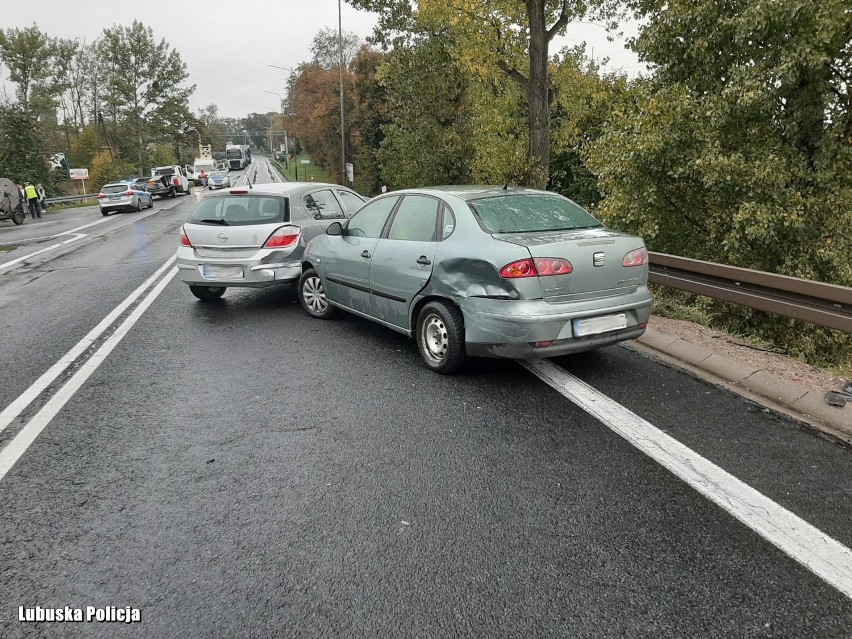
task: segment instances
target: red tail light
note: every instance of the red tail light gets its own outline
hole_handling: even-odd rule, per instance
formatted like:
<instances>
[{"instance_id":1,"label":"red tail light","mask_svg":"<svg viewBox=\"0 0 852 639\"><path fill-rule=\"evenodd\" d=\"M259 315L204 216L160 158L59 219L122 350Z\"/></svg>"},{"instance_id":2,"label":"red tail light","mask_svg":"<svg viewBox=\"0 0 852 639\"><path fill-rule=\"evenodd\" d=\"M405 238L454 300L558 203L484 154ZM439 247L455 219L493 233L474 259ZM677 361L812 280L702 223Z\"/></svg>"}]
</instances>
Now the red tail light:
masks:
<instances>
[{"instance_id":1,"label":"red tail light","mask_svg":"<svg viewBox=\"0 0 852 639\"><path fill-rule=\"evenodd\" d=\"M172 183L173 185L178 186L180 185L180 180L177 178L173 178Z\"/></svg>"},{"instance_id":2,"label":"red tail light","mask_svg":"<svg viewBox=\"0 0 852 639\"><path fill-rule=\"evenodd\" d=\"M180 246L187 247L193 247L187 236L184 229L182 227L179 232L180 240Z\"/></svg>"},{"instance_id":3,"label":"red tail light","mask_svg":"<svg viewBox=\"0 0 852 639\"><path fill-rule=\"evenodd\" d=\"M539 277L553 275L565 275L570 274L573 270L571 263L567 260L559 258L536 258L534 261L535 267Z\"/></svg>"},{"instance_id":4,"label":"red tail light","mask_svg":"<svg viewBox=\"0 0 852 639\"><path fill-rule=\"evenodd\" d=\"M644 247L628 252L623 259L622 266L625 267L640 266L648 263L648 254L646 248Z\"/></svg>"},{"instance_id":5,"label":"red tail light","mask_svg":"<svg viewBox=\"0 0 852 639\"><path fill-rule=\"evenodd\" d=\"M500 272L500 277L509 279L514 278L540 277L558 275L565 275L570 274L573 270L571 263L567 260L560 258L537 258L533 259L526 259L513 262L503 267Z\"/></svg>"},{"instance_id":6,"label":"red tail light","mask_svg":"<svg viewBox=\"0 0 852 639\"><path fill-rule=\"evenodd\" d=\"M282 248L292 246L298 241L300 234L300 229L296 227L284 227L275 231L267 240L264 245L264 248Z\"/></svg>"},{"instance_id":7,"label":"red tail light","mask_svg":"<svg viewBox=\"0 0 852 639\"><path fill-rule=\"evenodd\" d=\"M128 196L133 195L133 191L132 190L128 190L123 193L123 194Z\"/></svg>"},{"instance_id":8,"label":"red tail light","mask_svg":"<svg viewBox=\"0 0 852 639\"><path fill-rule=\"evenodd\" d=\"M106 197L105 196L103 193L101 193L97 195L98 199L102 199Z\"/></svg>"}]
</instances>

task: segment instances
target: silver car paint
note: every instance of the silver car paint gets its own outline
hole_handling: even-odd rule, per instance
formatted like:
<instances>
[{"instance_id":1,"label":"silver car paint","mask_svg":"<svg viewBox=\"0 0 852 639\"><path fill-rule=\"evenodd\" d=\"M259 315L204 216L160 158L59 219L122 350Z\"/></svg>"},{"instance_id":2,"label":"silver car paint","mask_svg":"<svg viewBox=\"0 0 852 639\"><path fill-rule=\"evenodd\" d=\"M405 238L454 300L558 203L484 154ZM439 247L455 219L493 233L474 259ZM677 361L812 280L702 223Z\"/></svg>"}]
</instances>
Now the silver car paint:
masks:
<instances>
[{"instance_id":1,"label":"silver car paint","mask_svg":"<svg viewBox=\"0 0 852 639\"><path fill-rule=\"evenodd\" d=\"M466 349L471 355L521 358L535 356L545 357L580 351L640 336L650 316L653 299L647 287L648 266L631 267L630 282L601 296L590 291L547 297L538 278L505 279L499 276L500 269L511 262L531 257L529 246L485 233L464 200L443 188L397 191L384 197L398 196L407 193L434 193L452 209L456 221L454 231L448 238L436 243L432 269L428 278L420 289L407 303L407 321L398 321L398 302L368 293L373 283L365 284L357 305L353 305L350 299L334 296L334 289L328 289L330 302L376 320L411 337L421 305L431 299L449 299L460 308L464 317ZM576 338L571 335L570 322L575 319L621 312L626 314L628 328L603 334ZM610 241L614 238L629 238L630 250L644 246L640 238L604 228L558 234L558 241ZM344 238L333 236L317 237L308 248L305 259L316 267L328 288L321 259L338 251ZM405 290L404 276L389 274L384 289ZM381 253L384 243L415 244L411 242L372 239L372 250ZM553 346L533 347L530 343L553 341ZM623 254L611 254L611 260L617 260L619 268ZM401 263L397 274L405 269Z\"/></svg>"}]
</instances>

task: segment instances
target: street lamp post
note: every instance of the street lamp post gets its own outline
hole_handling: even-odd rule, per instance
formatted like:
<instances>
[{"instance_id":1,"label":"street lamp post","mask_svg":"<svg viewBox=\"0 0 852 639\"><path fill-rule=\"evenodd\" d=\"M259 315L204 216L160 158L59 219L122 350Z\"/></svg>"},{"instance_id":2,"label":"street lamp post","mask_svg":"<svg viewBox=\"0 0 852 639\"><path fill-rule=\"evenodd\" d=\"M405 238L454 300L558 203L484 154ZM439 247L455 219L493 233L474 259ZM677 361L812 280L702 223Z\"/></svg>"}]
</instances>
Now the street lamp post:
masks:
<instances>
[{"instance_id":1,"label":"street lamp post","mask_svg":"<svg viewBox=\"0 0 852 639\"><path fill-rule=\"evenodd\" d=\"M342 178L341 182L342 186L347 184L346 175L345 148L345 131L344 108L343 60L342 18L342 7L341 0L338 0L339 26L339 80L340 108L341 126L340 130L341 136L341 174Z\"/></svg>"},{"instance_id":2,"label":"street lamp post","mask_svg":"<svg viewBox=\"0 0 852 639\"><path fill-rule=\"evenodd\" d=\"M282 117L282 124L285 117L283 108L284 100L282 96L277 92L265 90L263 91L278 96L279 100L279 106ZM293 135L294 139L294 159L295 161L295 119L296 115L295 108L292 104ZM292 76L293 70L291 69L269 64L267 66L284 70L289 71ZM298 162L294 161L295 173L295 178L298 182ZM290 97L292 103L292 83L290 86ZM285 152L289 153L289 144ZM289 164L289 156L287 161Z\"/></svg>"}]
</instances>

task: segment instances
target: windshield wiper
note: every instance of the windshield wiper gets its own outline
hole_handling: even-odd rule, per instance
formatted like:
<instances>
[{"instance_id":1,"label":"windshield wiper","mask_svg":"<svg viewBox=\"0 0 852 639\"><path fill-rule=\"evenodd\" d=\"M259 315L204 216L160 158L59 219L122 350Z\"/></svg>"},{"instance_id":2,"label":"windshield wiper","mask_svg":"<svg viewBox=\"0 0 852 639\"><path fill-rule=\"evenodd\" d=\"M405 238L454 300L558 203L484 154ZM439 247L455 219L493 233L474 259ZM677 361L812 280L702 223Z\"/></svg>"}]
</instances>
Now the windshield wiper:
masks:
<instances>
[{"instance_id":1,"label":"windshield wiper","mask_svg":"<svg viewBox=\"0 0 852 639\"><path fill-rule=\"evenodd\" d=\"M198 221L200 223L218 224L221 225L229 225L228 222L223 219L203 219Z\"/></svg>"}]
</instances>

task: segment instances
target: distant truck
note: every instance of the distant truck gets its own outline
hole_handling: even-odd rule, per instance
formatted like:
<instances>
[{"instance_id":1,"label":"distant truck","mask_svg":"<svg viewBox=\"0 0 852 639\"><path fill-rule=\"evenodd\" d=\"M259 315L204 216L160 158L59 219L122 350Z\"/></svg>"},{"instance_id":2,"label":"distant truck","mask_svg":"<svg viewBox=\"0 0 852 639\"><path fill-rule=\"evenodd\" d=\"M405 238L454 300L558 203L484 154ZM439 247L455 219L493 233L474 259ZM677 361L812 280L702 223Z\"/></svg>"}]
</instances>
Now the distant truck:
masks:
<instances>
[{"instance_id":1,"label":"distant truck","mask_svg":"<svg viewBox=\"0 0 852 639\"><path fill-rule=\"evenodd\" d=\"M171 166L153 167L151 177L147 182L146 189L154 195L174 197L178 194L189 194L189 180L184 167L177 165Z\"/></svg>"},{"instance_id":2,"label":"distant truck","mask_svg":"<svg viewBox=\"0 0 852 639\"><path fill-rule=\"evenodd\" d=\"M231 170L239 170L244 168L251 163L251 151L249 145L227 145L225 151L225 156Z\"/></svg>"}]
</instances>

